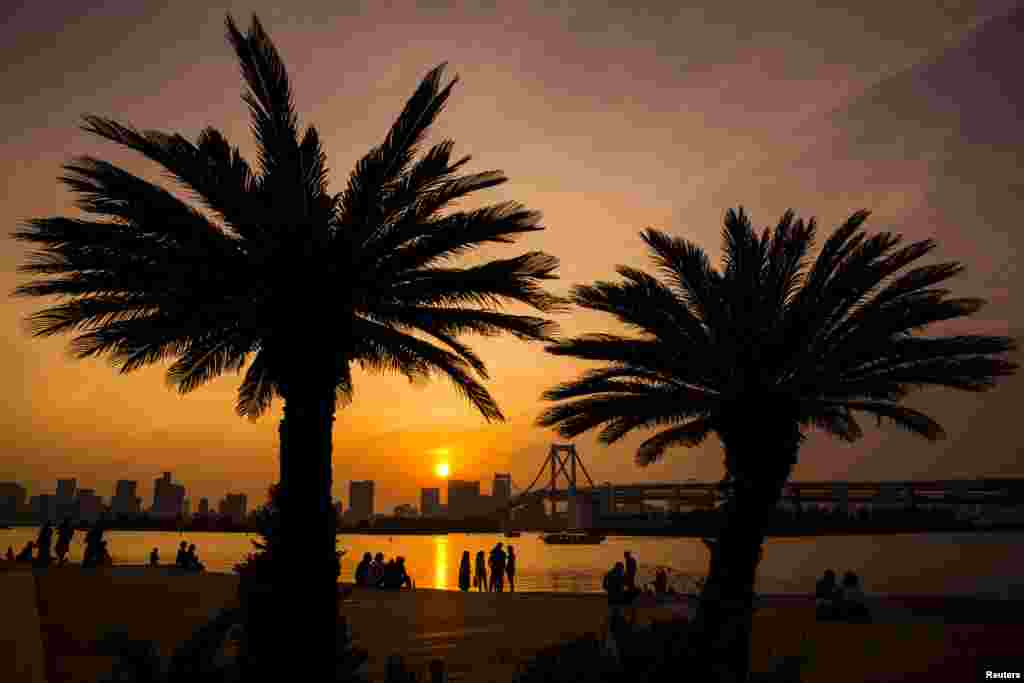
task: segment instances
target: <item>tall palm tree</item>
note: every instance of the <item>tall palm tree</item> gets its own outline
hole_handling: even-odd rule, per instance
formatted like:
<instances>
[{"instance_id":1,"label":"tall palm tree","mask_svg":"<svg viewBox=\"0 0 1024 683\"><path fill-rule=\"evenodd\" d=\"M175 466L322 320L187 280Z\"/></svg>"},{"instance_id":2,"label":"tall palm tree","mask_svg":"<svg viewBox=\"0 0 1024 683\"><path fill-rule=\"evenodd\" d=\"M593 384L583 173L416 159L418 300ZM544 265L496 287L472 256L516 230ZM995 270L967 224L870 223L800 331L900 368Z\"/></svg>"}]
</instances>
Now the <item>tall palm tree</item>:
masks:
<instances>
[{"instance_id":1,"label":"tall palm tree","mask_svg":"<svg viewBox=\"0 0 1024 683\"><path fill-rule=\"evenodd\" d=\"M215 128L205 128L194 145L180 135L138 130L100 116L86 116L84 130L143 154L196 196L205 211L108 162L84 156L67 165L62 181L81 196L77 206L100 220L56 217L30 220L13 237L42 246L20 270L49 277L18 287L15 295L65 297L65 302L34 313L29 320L34 337L76 332L70 348L78 359L105 355L123 374L172 357L166 381L184 395L229 370L240 372L251 358L238 394L237 414L254 419L267 411L274 395L284 400L280 432L280 557L285 558L274 594L278 633L266 634L276 654L300 623L314 662L328 651L336 621L331 451L336 402L353 398L352 364L369 371L398 371L412 380L441 374L489 421L505 418L480 380L488 377L483 361L458 338L464 333L513 335L524 340L551 341L556 328L543 318L501 312L505 303L517 301L543 313L558 309L559 299L543 291L542 281L556 278L557 259L538 251L467 267L456 267L455 258L485 243L510 243L523 233L540 231L539 214L512 202L442 213L455 200L507 181L500 171L459 175L469 156L452 160L453 141L444 140L416 158L425 133L444 106L457 79L442 87L443 64L427 73L382 142L359 160L342 193L328 193L326 158L317 129L310 127L300 136L288 77L280 56L256 17L245 36L227 15L227 37L239 58L258 151L258 167L254 170ZM288 661L288 657L269 657L266 666Z\"/></svg>"},{"instance_id":2,"label":"tall palm tree","mask_svg":"<svg viewBox=\"0 0 1024 683\"><path fill-rule=\"evenodd\" d=\"M870 414L932 441L944 434L933 418L899 403L911 388L932 385L972 391L991 389L995 378L1011 374L1018 366L998 356L1017 348L1010 337L970 335L925 337L919 331L931 323L967 316L983 306L979 298L948 298L949 291L935 286L963 270L956 262L900 270L932 251L936 243L929 239L897 248L902 239L887 232L868 237L860 228L869 212L857 211L828 238L811 268L804 262L815 237L815 220L804 223L789 210L774 229L757 235L742 209L725 214L723 269L715 269L700 246L650 228L642 233L661 278L627 266L616 268L623 280L574 287L570 298L581 307L610 314L642 336L595 334L565 340L546 347L553 354L601 362L605 364L544 393L544 399L564 402L547 408L537 420L569 439L603 425L599 440L611 445L636 428L662 428L639 446L635 460L642 466L658 460L673 446L696 446L714 432L725 453L724 518L716 540L707 542L712 552L700 615L706 633L735 649L721 658L742 681L749 668L747 653L755 576L765 535L764 522L776 508L807 429L816 427L849 442L863 434L854 413Z\"/></svg>"}]
</instances>

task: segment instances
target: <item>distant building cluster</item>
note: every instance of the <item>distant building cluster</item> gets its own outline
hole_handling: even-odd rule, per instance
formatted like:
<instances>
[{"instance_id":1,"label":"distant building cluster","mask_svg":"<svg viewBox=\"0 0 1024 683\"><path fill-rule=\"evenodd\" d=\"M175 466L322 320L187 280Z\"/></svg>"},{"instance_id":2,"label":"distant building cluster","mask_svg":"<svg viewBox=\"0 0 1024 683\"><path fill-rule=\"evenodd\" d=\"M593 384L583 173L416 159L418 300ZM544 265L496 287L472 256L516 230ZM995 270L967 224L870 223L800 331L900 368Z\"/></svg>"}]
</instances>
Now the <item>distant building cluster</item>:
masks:
<instances>
[{"instance_id":1,"label":"distant building cluster","mask_svg":"<svg viewBox=\"0 0 1024 683\"><path fill-rule=\"evenodd\" d=\"M441 489L436 487L421 488L419 509L408 503L400 504L393 508L394 517L407 518L412 517L457 519L490 515L508 503L512 496L511 475L506 473L495 474L491 495L481 493L480 481L448 480L447 485L447 504L441 504ZM374 481L350 481L349 494L349 507L344 516L345 520L352 524L374 519Z\"/></svg>"},{"instance_id":2,"label":"distant building cluster","mask_svg":"<svg viewBox=\"0 0 1024 683\"><path fill-rule=\"evenodd\" d=\"M55 492L28 497L25 487L15 482L0 482L0 523L13 522L28 516L35 522L58 521L68 517L78 521L93 523L106 513L114 517L133 517L145 514L158 519L192 518L192 506L184 485L173 481L171 472L164 472L161 477L154 480L152 505L144 509L142 497L138 495L138 481L118 480L108 505L92 488L79 488L76 478L57 479ZM218 514L238 524L245 522L248 513L246 494L228 493L218 506ZM209 499L200 498L197 515L206 516L211 514Z\"/></svg>"}]
</instances>

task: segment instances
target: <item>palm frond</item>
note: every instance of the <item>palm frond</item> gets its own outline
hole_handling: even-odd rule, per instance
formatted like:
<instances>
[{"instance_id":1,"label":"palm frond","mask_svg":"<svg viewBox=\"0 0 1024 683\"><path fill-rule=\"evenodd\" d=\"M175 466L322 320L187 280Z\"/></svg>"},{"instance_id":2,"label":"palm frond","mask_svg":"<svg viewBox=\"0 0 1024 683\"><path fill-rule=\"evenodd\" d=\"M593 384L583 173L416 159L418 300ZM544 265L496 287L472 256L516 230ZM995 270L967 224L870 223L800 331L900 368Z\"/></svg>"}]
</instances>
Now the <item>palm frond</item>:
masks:
<instances>
[{"instance_id":1,"label":"palm frond","mask_svg":"<svg viewBox=\"0 0 1024 683\"><path fill-rule=\"evenodd\" d=\"M375 245L371 254L382 256L376 266L379 271L395 276L464 254L486 243L512 244L518 235L543 230L538 223L541 213L527 210L518 203L509 202L466 212L459 212L427 222L397 225Z\"/></svg>"},{"instance_id":2,"label":"palm frond","mask_svg":"<svg viewBox=\"0 0 1024 683\"><path fill-rule=\"evenodd\" d=\"M240 371L253 347L253 340L235 329L214 330L207 334L190 339L188 346L176 361L167 369L166 380L167 384L176 388L181 395L188 393L229 371Z\"/></svg>"},{"instance_id":3,"label":"palm frond","mask_svg":"<svg viewBox=\"0 0 1024 683\"><path fill-rule=\"evenodd\" d=\"M902 406L879 402L849 401L842 404L845 409L869 413L877 417L880 426L882 418L887 418L899 427L932 441L943 439L946 435L941 426L931 418L921 412Z\"/></svg>"},{"instance_id":4,"label":"palm frond","mask_svg":"<svg viewBox=\"0 0 1024 683\"><path fill-rule=\"evenodd\" d=\"M294 109L292 92L285 67L276 49L254 14L249 32L243 36L229 13L226 17L227 38L234 48L239 60L242 76L250 89L241 97L249 107L253 121L252 126L258 145L261 173L264 179L279 188L278 180L293 180L299 177L299 163L298 118Z\"/></svg>"},{"instance_id":5,"label":"palm frond","mask_svg":"<svg viewBox=\"0 0 1024 683\"><path fill-rule=\"evenodd\" d=\"M340 223L361 236L357 241L364 241L378 228L384 217L383 203L387 194L386 187L405 171L416 152L416 146L442 109L458 79L454 78L444 89L439 88L446 64L442 63L430 71L424 78L391 128L383 144L374 148L361 159L350 176L347 188L339 199Z\"/></svg>"},{"instance_id":6,"label":"palm frond","mask_svg":"<svg viewBox=\"0 0 1024 683\"><path fill-rule=\"evenodd\" d=\"M162 166L169 176L193 192L202 203L217 214L237 233L250 238L260 235L260 226L265 210L259 190L260 181L256 178L236 147L232 148L220 132L209 127L200 134L196 147L181 136L155 131L140 132L131 127L103 117L86 115L83 130L131 149Z\"/></svg>"},{"instance_id":7,"label":"palm frond","mask_svg":"<svg viewBox=\"0 0 1024 683\"><path fill-rule=\"evenodd\" d=\"M241 417L245 417L253 422L269 409L274 395L277 391L276 384L271 377L266 354L261 350L255 357L249 367L239 389L236 407L236 413Z\"/></svg>"},{"instance_id":8,"label":"palm frond","mask_svg":"<svg viewBox=\"0 0 1024 683\"><path fill-rule=\"evenodd\" d=\"M655 262L699 320L713 331L722 317L720 297L716 287L722 277L713 269L705 252L699 247L685 240L671 237L664 233L650 228L641 233L641 237L651 250Z\"/></svg>"},{"instance_id":9,"label":"palm frond","mask_svg":"<svg viewBox=\"0 0 1024 683\"><path fill-rule=\"evenodd\" d=\"M438 373L447 376L454 386L481 414L487 420L504 421L504 417L494 400L483 386L464 370L468 364L458 355L384 325L364 319L357 319L352 331L363 340L360 349L353 357L360 364L374 368L397 371L412 377Z\"/></svg>"},{"instance_id":10,"label":"palm frond","mask_svg":"<svg viewBox=\"0 0 1024 683\"><path fill-rule=\"evenodd\" d=\"M461 305L469 303L486 307L497 307L504 301L518 301L543 312L556 312L564 309L564 301L542 289L539 281L556 279L557 259L542 252L528 252L520 256L507 259L496 259L481 265L464 268L423 268L415 271L388 289L388 294L396 301L419 305Z\"/></svg>"},{"instance_id":11,"label":"palm frond","mask_svg":"<svg viewBox=\"0 0 1024 683\"><path fill-rule=\"evenodd\" d=\"M679 445L687 447L694 447L700 445L714 428L714 421L709 417L704 416L696 418L685 424L666 429L644 441L640 446L635 457L636 463L640 466L646 466L660 460L668 448Z\"/></svg>"}]
</instances>

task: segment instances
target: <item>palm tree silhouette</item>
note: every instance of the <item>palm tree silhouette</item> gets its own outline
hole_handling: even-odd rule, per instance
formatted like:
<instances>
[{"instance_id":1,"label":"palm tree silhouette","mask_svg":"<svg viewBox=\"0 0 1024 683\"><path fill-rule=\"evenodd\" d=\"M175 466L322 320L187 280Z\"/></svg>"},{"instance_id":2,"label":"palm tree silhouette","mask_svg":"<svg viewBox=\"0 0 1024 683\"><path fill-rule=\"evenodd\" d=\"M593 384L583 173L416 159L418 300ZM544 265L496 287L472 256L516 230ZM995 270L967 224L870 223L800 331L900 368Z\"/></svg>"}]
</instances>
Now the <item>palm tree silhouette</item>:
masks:
<instances>
[{"instance_id":1,"label":"palm tree silhouette","mask_svg":"<svg viewBox=\"0 0 1024 683\"><path fill-rule=\"evenodd\" d=\"M869 212L858 211L832 234L809 270L804 261L816 235L814 218L806 224L787 211L775 228L757 236L742 208L725 216L723 270L713 268L703 250L691 242L649 228L642 233L661 277L622 265L616 270L624 280L574 287L570 298L581 307L610 314L643 336L595 334L564 340L546 347L550 353L606 363L544 393L545 400L566 401L547 408L537 420L569 439L603 425L599 440L611 445L636 428L663 428L640 445L635 460L642 466L659 460L670 446L697 446L711 433L716 433L725 451L724 516L717 540L706 540L712 555L699 616L706 635L734 648L718 659L745 677L754 583L764 537L764 520L775 510L807 429L814 426L852 443L863 434L853 413L871 414L933 441L944 434L933 418L899 403L911 388L932 385L972 391L991 389L995 378L1011 374L1018 366L997 356L1017 348L1010 337L970 335L926 337L918 333L926 325L975 313L985 302L974 298L948 298L949 291L935 286L963 270L954 262L899 271L934 249L935 241L925 240L895 249L902 239L886 232L869 237L859 229ZM737 627L730 638L725 625Z\"/></svg>"},{"instance_id":2,"label":"palm tree silhouette","mask_svg":"<svg viewBox=\"0 0 1024 683\"><path fill-rule=\"evenodd\" d=\"M542 312L556 311L561 300L543 290L541 282L556 278L557 259L538 251L459 268L452 260L484 243L512 243L520 234L542 230L538 214L510 201L473 210L441 212L455 200L507 181L500 171L459 175L469 156L451 160L453 141L444 140L416 158L425 133L447 101L457 78L442 87L444 63L427 73L382 142L358 162L343 193L328 194L324 151L316 128L308 127L300 139L289 80L281 58L257 18L244 36L227 15L227 37L239 58L258 149L258 168L254 170L215 128L205 128L194 145L180 135L134 129L104 117L86 116L84 130L136 151L159 165L200 200L205 212L111 163L84 156L67 165L62 181L81 196L77 206L103 220L56 217L31 220L12 236L41 247L20 271L48 277L17 288L14 295L70 298L29 316L33 336L78 332L70 346L77 359L106 355L123 374L172 357L166 381L184 395L229 370L240 372L252 355L238 394L237 413L253 420L267 411L275 394L284 400L280 454L282 588L273 591L281 617L267 637L273 646L263 666L280 665L281 625L311 624L302 630L311 658L328 657L336 622L331 453L335 404L353 398L352 363L369 371L402 373L411 380L444 375L487 421L504 419L496 402L477 378L488 378L483 361L459 339L460 334L512 334L524 340L552 341L556 326L542 318L501 312L504 303L517 302Z\"/></svg>"}]
</instances>

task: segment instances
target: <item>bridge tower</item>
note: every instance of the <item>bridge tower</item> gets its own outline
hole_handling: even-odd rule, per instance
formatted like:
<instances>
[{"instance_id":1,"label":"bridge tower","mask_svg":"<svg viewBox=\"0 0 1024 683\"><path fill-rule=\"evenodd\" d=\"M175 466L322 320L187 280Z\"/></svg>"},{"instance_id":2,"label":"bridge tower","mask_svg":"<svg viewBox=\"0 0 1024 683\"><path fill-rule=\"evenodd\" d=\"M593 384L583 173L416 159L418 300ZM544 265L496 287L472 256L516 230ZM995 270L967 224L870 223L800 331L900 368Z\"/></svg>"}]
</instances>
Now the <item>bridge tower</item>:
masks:
<instances>
[{"instance_id":1,"label":"bridge tower","mask_svg":"<svg viewBox=\"0 0 1024 683\"><path fill-rule=\"evenodd\" d=\"M577 496L577 464L592 488L594 484L588 473L573 444L551 444L546 465L550 464L551 475L549 489L552 494L557 490L558 475L563 474L567 482L568 504L568 516L569 526L575 528L583 528L591 526L592 511L589 499L585 500L581 506Z\"/></svg>"}]
</instances>

